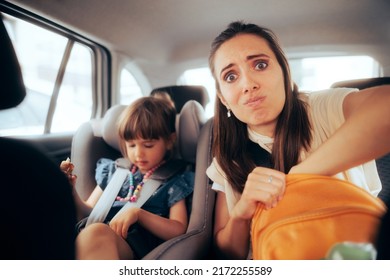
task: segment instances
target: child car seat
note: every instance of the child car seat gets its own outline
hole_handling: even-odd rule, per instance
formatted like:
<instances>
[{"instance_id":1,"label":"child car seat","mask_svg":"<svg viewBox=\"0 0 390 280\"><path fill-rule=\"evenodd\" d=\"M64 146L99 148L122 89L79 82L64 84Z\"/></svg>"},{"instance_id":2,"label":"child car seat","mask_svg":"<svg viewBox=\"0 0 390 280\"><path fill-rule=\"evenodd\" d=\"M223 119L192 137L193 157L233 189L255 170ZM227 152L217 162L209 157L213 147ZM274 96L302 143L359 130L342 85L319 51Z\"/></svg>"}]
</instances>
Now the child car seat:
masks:
<instances>
[{"instance_id":1,"label":"child car seat","mask_svg":"<svg viewBox=\"0 0 390 280\"><path fill-rule=\"evenodd\" d=\"M175 238L168 240L147 254L144 259L154 260L156 259L163 260L188 259L186 260L207 259L215 259L212 249L213 217L216 192L211 189L211 183L206 173L207 167L211 164L212 158L211 148L212 146L212 124L213 119L211 118L203 125L198 139L196 155L195 178L194 190L192 202L192 209L188 227L186 233Z\"/></svg>"},{"instance_id":2,"label":"child car seat","mask_svg":"<svg viewBox=\"0 0 390 280\"><path fill-rule=\"evenodd\" d=\"M77 175L76 189L82 198L87 198L97 184L94 179L96 163L99 158L104 157L115 159L122 157L119 146L119 140L116 131L116 121L126 105L115 105L107 111L104 117L98 120L92 120L82 125L77 131L74 136L72 144L71 159L75 166L73 173ZM196 100L191 100L186 102L177 117L177 144L175 157L183 159L186 162L195 170L195 178L201 170L196 161L197 149L200 131L206 120L203 107ZM144 258L155 259L155 258L170 259L180 259L185 258L190 259L199 258L201 254L198 247L203 247L207 249L209 238L202 238L195 246L172 250L172 243L180 243L179 240L185 238L181 236L163 243ZM207 207L208 198L203 184L198 187L195 182L193 200L187 233L196 230L202 231L202 229L197 229L198 224L194 225L194 221L204 220L204 212ZM203 227L203 223L199 227Z\"/></svg>"}]
</instances>

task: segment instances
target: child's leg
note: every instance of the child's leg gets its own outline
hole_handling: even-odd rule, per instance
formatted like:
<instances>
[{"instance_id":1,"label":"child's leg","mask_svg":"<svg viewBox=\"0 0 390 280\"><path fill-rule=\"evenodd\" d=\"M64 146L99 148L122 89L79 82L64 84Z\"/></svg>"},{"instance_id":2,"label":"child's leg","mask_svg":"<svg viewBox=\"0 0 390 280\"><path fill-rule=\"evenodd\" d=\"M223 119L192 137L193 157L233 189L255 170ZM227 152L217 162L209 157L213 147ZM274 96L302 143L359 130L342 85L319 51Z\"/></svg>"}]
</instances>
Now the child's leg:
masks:
<instances>
[{"instance_id":1,"label":"child's leg","mask_svg":"<svg viewBox=\"0 0 390 280\"><path fill-rule=\"evenodd\" d=\"M99 260L118 259L133 259L134 257L132 250L124 239L116 234L108 225L101 223L95 223L82 230L77 237L76 242L76 255L77 259Z\"/></svg>"}]
</instances>

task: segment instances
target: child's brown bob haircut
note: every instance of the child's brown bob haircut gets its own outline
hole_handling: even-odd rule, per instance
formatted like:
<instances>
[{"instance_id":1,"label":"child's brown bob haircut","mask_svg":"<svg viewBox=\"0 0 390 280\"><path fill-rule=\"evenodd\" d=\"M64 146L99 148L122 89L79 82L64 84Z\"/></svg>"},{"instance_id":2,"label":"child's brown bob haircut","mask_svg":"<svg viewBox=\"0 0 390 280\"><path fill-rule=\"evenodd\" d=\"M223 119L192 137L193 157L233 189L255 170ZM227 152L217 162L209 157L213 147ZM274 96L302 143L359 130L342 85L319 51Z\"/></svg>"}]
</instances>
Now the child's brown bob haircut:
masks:
<instances>
[{"instance_id":1,"label":"child's brown bob haircut","mask_svg":"<svg viewBox=\"0 0 390 280\"><path fill-rule=\"evenodd\" d=\"M176 132L175 128L176 116L176 109L171 103L164 99L151 96L143 97L136 100L127 107L119 117L118 130L120 141L120 147L123 154L127 156L126 149L126 141L134 140L139 138L144 139L158 139L162 138L166 141L171 141L172 137L172 133Z\"/></svg>"}]
</instances>

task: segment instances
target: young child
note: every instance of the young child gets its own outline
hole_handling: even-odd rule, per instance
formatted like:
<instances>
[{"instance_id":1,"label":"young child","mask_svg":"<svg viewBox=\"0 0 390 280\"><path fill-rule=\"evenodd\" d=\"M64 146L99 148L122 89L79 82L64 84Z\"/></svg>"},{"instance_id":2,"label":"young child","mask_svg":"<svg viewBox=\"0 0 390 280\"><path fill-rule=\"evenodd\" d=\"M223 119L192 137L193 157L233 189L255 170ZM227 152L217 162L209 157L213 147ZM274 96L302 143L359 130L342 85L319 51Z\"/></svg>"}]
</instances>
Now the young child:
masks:
<instances>
[{"instance_id":1,"label":"young child","mask_svg":"<svg viewBox=\"0 0 390 280\"><path fill-rule=\"evenodd\" d=\"M94 223L84 228L79 234L76 240L77 258L82 259L140 259L165 240L178 236L186 231L188 220L185 198L191 194L193 190L194 172L180 170L163 182L152 196L139 208L131 208L127 210L110 220L124 203L133 203L142 192L143 184L156 172L170 166L184 166L172 159L173 151L176 138L175 127L176 112L175 107L166 100L150 96L138 99L125 109L119 121L119 134L122 153L131 162L130 173L121 188L108 216L109 223ZM103 158L98 161L96 172L97 186L85 202L75 193L76 205L81 216L87 216L96 204L110 180L116 168L115 161ZM68 161L63 161L60 168L68 174L71 181L75 181L76 177L71 174L72 164Z\"/></svg>"}]
</instances>

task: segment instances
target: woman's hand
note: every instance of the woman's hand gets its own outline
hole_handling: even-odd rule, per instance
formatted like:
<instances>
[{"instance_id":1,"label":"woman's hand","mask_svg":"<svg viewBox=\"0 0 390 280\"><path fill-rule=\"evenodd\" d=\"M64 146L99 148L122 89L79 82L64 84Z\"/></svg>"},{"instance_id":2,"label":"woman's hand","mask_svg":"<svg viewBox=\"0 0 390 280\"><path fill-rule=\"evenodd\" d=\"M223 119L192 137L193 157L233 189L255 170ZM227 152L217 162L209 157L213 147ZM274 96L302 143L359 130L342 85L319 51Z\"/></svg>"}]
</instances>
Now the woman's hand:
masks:
<instances>
[{"instance_id":1,"label":"woman's hand","mask_svg":"<svg viewBox=\"0 0 390 280\"><path fill-rule=\"evenodd\" d=\"M259 202L265 205L265 209L269 209L275 207L282 198L285 191L285 174L276 170L260 167L256 167L248 176L242 195L240 199L234 208L232 214L237 218L248 220L252 218Z\"/></svg>"},{"instance_id":2,"label":"woman's hand","mask_svg":"<svg viewBox=\"0 0 390 280\"><path fill-rule=\"evenodd\" d=\"M119 215L118 215L111 220L109 224L110 228L123 238L126 239L129 227L138 221L138 214L140 210L139 208L129 208Z\"/></svg>"}]
</instances>

